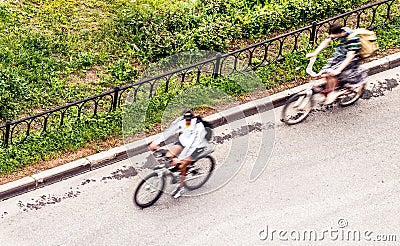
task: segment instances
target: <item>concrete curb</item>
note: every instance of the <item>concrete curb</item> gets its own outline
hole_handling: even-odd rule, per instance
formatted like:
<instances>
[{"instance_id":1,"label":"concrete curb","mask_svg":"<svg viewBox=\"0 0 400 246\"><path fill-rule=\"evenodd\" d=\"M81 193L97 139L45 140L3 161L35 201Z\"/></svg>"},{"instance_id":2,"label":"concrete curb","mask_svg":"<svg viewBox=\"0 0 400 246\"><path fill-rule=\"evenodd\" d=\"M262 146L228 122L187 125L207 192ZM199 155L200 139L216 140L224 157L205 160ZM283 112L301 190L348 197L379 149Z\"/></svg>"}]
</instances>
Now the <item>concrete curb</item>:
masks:
<instances>
[{"instance_id":1,"label":"concrete curb","mask_svg":"<svg viewBox=\"0 0 400 246\"><path fill-rule=\"evenodd\" d=\"M77 160L73 162L38 173L0 186L0 201L16 196L25 192L39 188L51 183L57 182L72 176L93 170L104 166L109 165L128 158L128 154L132 156L146 152L148 143L157 137L157 135L141 140L84 158ZM220 126L239 119L253 115L259 112L263 112L272 108L281 106L292 95L310 86L310 82L297 87L272 95L268 97L252 101L224 111L219 114L215 114L205 117L205 120L209 121L216 126ZM400 65L400 53L397 53L362 65L368 70L368 76L391 69Z\"/></svg>"}]
</instances>

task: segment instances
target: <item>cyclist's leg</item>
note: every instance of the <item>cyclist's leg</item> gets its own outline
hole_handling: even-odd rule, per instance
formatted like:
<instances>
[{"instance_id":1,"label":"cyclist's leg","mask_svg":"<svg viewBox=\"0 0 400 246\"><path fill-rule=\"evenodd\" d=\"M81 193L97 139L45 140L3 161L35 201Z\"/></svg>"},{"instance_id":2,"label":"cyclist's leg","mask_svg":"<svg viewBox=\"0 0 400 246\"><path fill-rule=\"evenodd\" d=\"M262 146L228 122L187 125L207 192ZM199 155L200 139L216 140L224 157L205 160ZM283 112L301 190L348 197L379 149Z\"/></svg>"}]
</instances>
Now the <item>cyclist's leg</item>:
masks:
<instances>
[{"instance_id":1,"label":"cyclist's leg","mask_svg":"<svg viewBox=\"0 0 400 246\"><path fill-rule=\"evenodd\" d=\"M179 166L181 172L180 181L179 187L183 187L184 186L184 182L187 172L187 166L192 162L192 158L190 157L187 158L181 161L180 165Z\"/></svg>"},{"instance_id":2,"label":"cyclist's leg","mask_svg":"<svg viewBox=\"0 0 400 246\"><path fill-rule=\"evenodd\" d=\"M186 175L186 171L187 167L192 161L193 160L189 157L186 159L182 160L179 166L179 167L181 171L181 174L184 178Z\"/></svg>"},{"instance_id":3,"label":"cyclist's leg","mask_svg":"<svg viewBox=\"0 0 400 246\"><path fill-rule=\"evenodd\" d=\"M184 183L186 175L186 170L188 165L191 163L192 160L189 156L188 158L181 161L178 165L181 172L179 185L178 185L172 193L173 198L177 198L181 196L184 191Z\"/></svg>"},{"instance_id":4,"label":"cyclist's leg","mask_svg":"<svg viewBox=\"0 0 400 246\"><path fill-rule=\"evenodd\" d=\"M338 77L339 77L340 80L344 81L352 87L358 87L358 89L362 90L361 84L362 85L365 81L366 76L367 78L367 70L364 69L360 66L358 61L354 61L347 66Z\"/></svg>"},{"instance_id":5,"label":"cyclist's leg","mask_svg":"<svg viewBox=\"0 0 400 246\"><path fill-rule=\"evenodd\" d=\"M328 59L328 63L323 67L321 71L322 71L323 77L327 78L326 79L327 85L326 90L327 88L327 92L332 91L337 87L338 79L339 76L330 76L329 73L334 70L338 68L340 66L344 59L341 57L337 55L334 55L334 56Z\"/></svg>"},{"instance_id":6,"label":"cyclist's leg","mask_svg":"<svg viewBox=\"0 0 400 246\"><path fill-rule=\"evenodd\" d=\"M181 161L181 163L179 167L181 172L180 187L183 187L184 182L187 172L187 166L194 160L204 151L204 147L200 148L196 148L196 149L191 155L191 156Z\"/></svg>"},{"instance_id":7,"label":"cyclist's leg","mask_svg":"<svg viewBox=\"0 0 400 246\"><path fill-rule=\"evenodd\" d=\"M331 91L335 89L337 86L338 82L338 78L334 76L328 76L326 77L327 83L327 89Z\"/></svg>"},{"instance_id":8,"label":"cyclist's leg","mask_svg":"<svg viewBox=\"0 0 400 246\"><path fill-rule=\"evenodd\" d=\"M182 145L179 141L174 144L174 145L169 148L167 154L166 152L166 157L171 159L178 156L182 151L184 147Z\"/></svg>"},{"instance_id":9,"label":"cyclist's leg","mask_svg":"<svg viewBox=\"0 0 400 246\"><path fill-rule=\"evenodd\" d=\"M342 92L338 92L340 91L335 90L338 85L338 78L333 76L329 76L327 77L328 85L328 89L329 93L327 95L324 103L327 105L333 103L341 93Z\"/></svg>"}]
</instances>

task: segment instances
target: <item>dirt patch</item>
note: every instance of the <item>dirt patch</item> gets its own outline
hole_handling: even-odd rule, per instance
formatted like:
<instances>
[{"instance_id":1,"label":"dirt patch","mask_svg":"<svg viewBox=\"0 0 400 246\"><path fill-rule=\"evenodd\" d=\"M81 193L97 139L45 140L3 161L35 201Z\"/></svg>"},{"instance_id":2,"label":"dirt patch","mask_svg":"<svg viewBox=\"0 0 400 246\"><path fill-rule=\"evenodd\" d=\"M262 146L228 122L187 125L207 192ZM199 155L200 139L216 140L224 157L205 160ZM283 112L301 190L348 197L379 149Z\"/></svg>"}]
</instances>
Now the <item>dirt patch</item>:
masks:
<instances>
[{"instance_id":1,"label":"dirt patch","mask_svg":"<svg viewBox=\"0 0 400 246\"><path fill-rule=\"evenodd\" d=\"M384 79L386 80L382 82L380 81L372 87L372 88L368 90L364 90L363 94L361 98L364 99L369 99L373 97L375 97L384 96L384 95L386 91L390 91L394 88L399 85L400 80L394 79Z\"/></svg>"},{"instance_id":2,"label":"dirt patch","mask_svg":"<svg viewBox=\"0 0 400 246\"><path fill-rule=\"evenodd\" d=\"M31 202L24 203L21 201L17 204L20 209L25 212L27 212L31 210L37 210L42 208L48 205L59 203L64 200L77 197L80 193L81 192L76 189L80 189L78 188L75 189L77 190L73 190L72 189L61 196L53 195L43 195L39 198L37 199L33 199L33 197Z\"/></svg>"},{"instance_id":3,"label":"dirt patch","mask_svg":"<svg viewBox=\"0 0 400 246\"><path fill-rule=\"evenodd\" d=\"M125 178L129 178L134 176L137 174L136 170L132 167L128 167L124 166L123 169L117 169L116 171L111 173L111 176L104 177L103 176L102 181L107 180L113 179L120 180Z\"/></svg>"},{"instance_id":4,"label":"dirt patch","mask_svg":"<svg viewBox=\"0 0 400 246\"><path fill-rule=\"evenodd\" d=\"M212 142L218 144L223 144L224 142L229 140L233 138L237 138L238 137L247 135L252 132L259 132L266 128L267 127L262 124L263 123L257 122L256 123L247 125L248 126L242 126L241 128L233 130L231 133L225 135L225 134L221 136L214 136ZM271 123L272 127L274 123Z\"/></svg>"}]
</instances>

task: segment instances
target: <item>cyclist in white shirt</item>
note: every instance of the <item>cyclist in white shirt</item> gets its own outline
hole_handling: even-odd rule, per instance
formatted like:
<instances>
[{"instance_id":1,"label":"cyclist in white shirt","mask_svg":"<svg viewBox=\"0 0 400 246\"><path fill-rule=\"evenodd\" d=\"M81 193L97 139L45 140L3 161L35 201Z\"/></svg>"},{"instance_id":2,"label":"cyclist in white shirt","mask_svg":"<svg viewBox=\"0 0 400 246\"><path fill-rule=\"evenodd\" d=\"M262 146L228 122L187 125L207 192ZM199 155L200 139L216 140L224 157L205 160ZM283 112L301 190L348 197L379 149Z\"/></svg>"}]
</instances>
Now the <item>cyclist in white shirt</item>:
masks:
<instances>
[{"instance_id":1,"label":"cyclist in white shirt","mask_svg":"<svg viewBox=\"0 0 400 246\"><path fill-rule=\"evenodd\" d=\"M186 175L186 166L191 163L191 161L196 159L198 155L202 152L204 148L207 144L205 127L202 122L195 117L192 110L186 110L183 115L175 120L166 131L163 132L158 139L152 142L149 146L149 150L153 151L159 148L161 143L174 134L179 133L179 139L169 150L166 155L168 158L172 158L172 164L178 167L181 172L181 176L179 184L173 192L172 195L176 198L180 197L184 191L184 187L183 186Z\"/></svg>"}]
</instances>

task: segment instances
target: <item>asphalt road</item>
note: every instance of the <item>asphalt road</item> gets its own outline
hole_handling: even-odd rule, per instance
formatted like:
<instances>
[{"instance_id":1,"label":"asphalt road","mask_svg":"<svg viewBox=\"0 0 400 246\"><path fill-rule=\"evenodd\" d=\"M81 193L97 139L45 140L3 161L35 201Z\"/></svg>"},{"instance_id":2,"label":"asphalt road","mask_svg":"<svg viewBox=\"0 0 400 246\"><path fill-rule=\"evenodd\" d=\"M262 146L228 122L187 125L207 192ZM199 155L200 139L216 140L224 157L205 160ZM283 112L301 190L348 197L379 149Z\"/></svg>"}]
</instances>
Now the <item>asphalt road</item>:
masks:
<instances>
[{"instance_id":1,"label":"asphalt road","mask_svg":"<svg viewBox=\"0 0 400 246\"><path fill-rule=\"evenodd\" d=\"M294 126L286 126L279 122L280 108L275 110L276 119L274 127L267 123L260 124L259 115L216 129L216 135L220 137L214 155L217 160L217 171L210 181L196 193L186 193L190 196L174 199L165 193L154 206L143 210L136 207L132 201L132 194L139 180L131 165L146 160L147 153L106 167L0 202L0 235L1 245L220 245L345 245L357 241L359 245L380 241L378 245L396 245L400 240L400 152L400 133L398 123L400 119L400 90L396 87L389 91L385 86L394 82L390 78L400 81L400 68L368 78L376 85L372 98L360 100L356 105L346 108L332 107L313 112L306 121ZM250 183L251 173L255 162L260 155L257 163L264 163L262 174ZM251 126L249 134L241 134L240 127L246 124ZM269 112L260 116L271 121Z\"/></svg>"}]
</instances>

